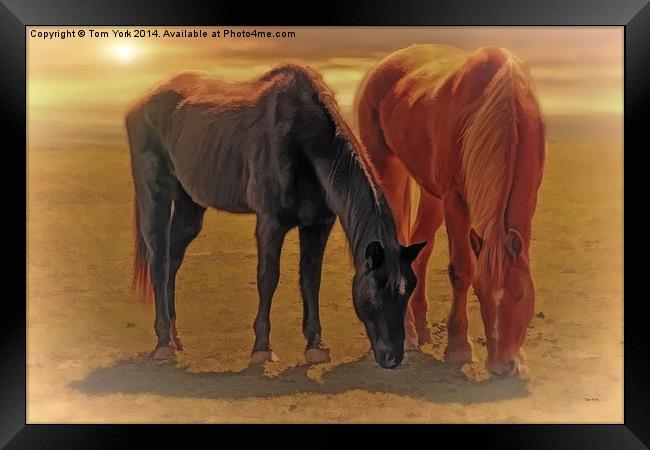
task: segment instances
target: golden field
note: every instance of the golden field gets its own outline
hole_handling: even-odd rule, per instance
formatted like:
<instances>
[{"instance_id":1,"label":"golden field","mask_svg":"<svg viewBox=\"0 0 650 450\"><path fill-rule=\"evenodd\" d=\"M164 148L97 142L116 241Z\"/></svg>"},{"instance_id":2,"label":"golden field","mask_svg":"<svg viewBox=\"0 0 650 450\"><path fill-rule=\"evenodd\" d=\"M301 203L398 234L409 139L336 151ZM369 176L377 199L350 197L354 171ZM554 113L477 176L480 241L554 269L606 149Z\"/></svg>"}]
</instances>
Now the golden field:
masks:
<instances>
[{"instance_id":1,"label":"golden field","mask_svg":"<svg viewBox=\"0 0 650 450\"><path fill-rule=\"evenodd\" d=\"M154 347L153 312L137 302L130 290L132 243L132 189L128 149L28 150L28 284L28 374L27 423L343 422L510 423L623 423L623 150L620 141L550 141L546 167L534 223L531 261L538 302L525 345L530 378L489 379L483 367L486 354L478 303L473 295L469 304L470 324L477 362L458 368L441 361L447 333L442 326L449 307L451 291L446 274L447 244L442 226L429 267L429 320L434 325L435 341L418 352L409 352L398 371L381 370L373 361L363 327L354 314L351 298L352 269L343 233L337 223L326 249L321 292L321 313L324 339L332 351L332 362L310 367L303 362L304 341L301 331L302 306L298 285L298 250L296 230L289 233L283 250L281 278L272 309L272 345L280 360L261 369L247 367L254 336L251 325L256 312L254 216L208 211L202 233L191 245L177 281L178 330L186 348L173 362L155 364L144 356Z\"/></svg>"}]
</instances>

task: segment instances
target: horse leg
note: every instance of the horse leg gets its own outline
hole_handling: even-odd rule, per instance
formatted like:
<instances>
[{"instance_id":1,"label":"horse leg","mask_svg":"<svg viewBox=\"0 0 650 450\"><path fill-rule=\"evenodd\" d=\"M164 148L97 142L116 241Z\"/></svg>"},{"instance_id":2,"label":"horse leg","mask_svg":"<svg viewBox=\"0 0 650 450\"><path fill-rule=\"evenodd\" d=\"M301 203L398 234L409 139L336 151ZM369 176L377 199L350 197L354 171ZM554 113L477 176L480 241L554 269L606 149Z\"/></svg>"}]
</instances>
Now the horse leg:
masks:
<instances>
[{"instance_id":1,"label":"horse leg","mask_svg":"<svg viewBox=\"0 0 650 450\"><path fill-rule=\"evenodd\" d=\"M466 205L458 195L452 192L446 197L444 202L446 227L449 241L450 264L448 270L453 292L453 296L451 308L447 321L447 327L448 341L444 354L447 361L458 363L470 362L472 358L472 345L468 335L467 300L467 295L469 287L473 281L474 269L469 237L470 224Z\"/></svg>"},{"instance_id":2,"label":"horse leg","mask_svg":"<svg viewBox=\"0 0 650 450\"><path fill-rule=\"evenodd\" d=\"M310 363L328 362L330 358L329 350L321 340L321 327L319 313L319 293L321 278L321 270L325 247L334 222L333 221L326 224L299 228L300 246L300 285L303 302L303 333L307 341L305 356L306 361Z\"/></svg>"},{"instance_id":3,"label":"horse leg","mask_svg":"<svg viewBox=\"0 0 650 450\"><path fill-rule=\"evenodd\" d=\"M251 358L251 363L262 363L270 360L273 361L275 356L272 352L269 339L271 327L270 320L270 313L272 298L278 284L280 271L279 265L282 245L288 228L269 216L257 215L256 236L258 252L257 280L259 299L258 313L253 325L256 337Z\"/></svg>"},{"instance_id":4,"label":"horse leg","mask_svg":"<svg viewBox=\"0 0 650 450\"><path fill-rule=\"evenodd\" d=\"M182 344L177 332L176 325L175 296L175 282L177 273L182 263L187 248L199 233L202 227L203 219L205 208L193 202L193 201L179 184L174 204L174 207L171 222L170 243L170 261L168 287L167 293L169 314L171 323L171 334L172 344L179 350L183 350Z\"/></svg>"},{"instance_id":5,"label":"horse leg","mask_svg":"<svg viewBox=\"0 0 650 450\"><path fill-rule=\"evenodd\" d=\"M166 170L159 170L164 166L161 162L162 156L158 156L153 153L147 153L134 158L134 175L141 235L146 244L149 269L153 289L155 304L155 316L154 327L157 337L157 344L154 353L154 359L167 359L173 355L175 349L171 346L170 337L171 324L167 294L170 261L169 252L170 230L170 218L172 195L176 181Z\"/></svg>"},{"instance_id":6,"label":"horse leg","mask_svg":"<svg viewBox=\"0 0 650 450\"><path fill-rule=\"evenodd\" d=\"M413 313L419 345L430 342L431 334L427 321L427 293L426 285L427 265L434 247L435 235L443 220L443 208L441 200L427 193L422 190L414 229L412 231L410 242L419 242L426 241L427 243L413 263L412 267L417 279L416 287L409 301L409 306Z\"/></svg>"}]
</instances>

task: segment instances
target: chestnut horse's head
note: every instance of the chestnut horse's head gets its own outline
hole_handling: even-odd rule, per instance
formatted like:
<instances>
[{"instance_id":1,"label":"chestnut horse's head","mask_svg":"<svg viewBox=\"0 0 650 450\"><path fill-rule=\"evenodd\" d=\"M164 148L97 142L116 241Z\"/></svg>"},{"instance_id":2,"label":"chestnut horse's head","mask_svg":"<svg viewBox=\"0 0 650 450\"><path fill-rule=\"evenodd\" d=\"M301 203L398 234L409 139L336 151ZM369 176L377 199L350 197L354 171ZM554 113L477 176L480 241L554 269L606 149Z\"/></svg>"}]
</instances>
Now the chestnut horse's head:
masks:
<instances>
[{"instance_id":1,"label":"chestnut horse's head","mask_svg":"<svg viewBox=\"0 0 650 450\"><path fill-rule=\"evenodd\" d=\"M520 374L525 370L522 359L523 355L522 346L524 342L527 328L533 316L535 299L535 293L530 273L527 246L518 230L510 228L504 237L488 239L484 242L472 228L470 232L470 241L478 263L476 280L474 285L479 301L487 340L488 358L485 366L493 375L509 375Z\"/></svg>"}]
</instances>

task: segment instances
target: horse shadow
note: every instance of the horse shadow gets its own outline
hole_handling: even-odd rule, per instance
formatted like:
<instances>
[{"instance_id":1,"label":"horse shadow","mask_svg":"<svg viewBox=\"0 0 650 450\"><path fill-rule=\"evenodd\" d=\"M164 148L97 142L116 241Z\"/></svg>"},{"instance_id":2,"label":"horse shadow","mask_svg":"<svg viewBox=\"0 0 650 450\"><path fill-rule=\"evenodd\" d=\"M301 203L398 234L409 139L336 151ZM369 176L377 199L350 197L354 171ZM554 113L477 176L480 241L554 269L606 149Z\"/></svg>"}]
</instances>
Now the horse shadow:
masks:
<instances>
[{"instance_id":1,"label":"horse shadow","mask_svg":"<svg viewBox=\"0 0 650 450\"><path fill-rule=\"evenodd\" d=\"M528 396L527 381L516 378L489 378L483 381L476 381L466 376L458 367L443 362L423 353L410 353L397 371L380 369L369 354L357 360L339 365L325 371L318 380L310 377L308 373L311 366L307 364L290 367L276 376L267 376L262 367L251 366L241 371L232 371L193 373L172 363L153 363L150 359L142 357L119 361L112 366L94 369L86 378L69 383L71 388L86 394L154 394L166 396L208 399L232 399L265 398L307 393L336 395L353 390L362 390L374 393L390 393L436 403L454 402L464 404L480 403Z\"/></svg>"}]
</instances>

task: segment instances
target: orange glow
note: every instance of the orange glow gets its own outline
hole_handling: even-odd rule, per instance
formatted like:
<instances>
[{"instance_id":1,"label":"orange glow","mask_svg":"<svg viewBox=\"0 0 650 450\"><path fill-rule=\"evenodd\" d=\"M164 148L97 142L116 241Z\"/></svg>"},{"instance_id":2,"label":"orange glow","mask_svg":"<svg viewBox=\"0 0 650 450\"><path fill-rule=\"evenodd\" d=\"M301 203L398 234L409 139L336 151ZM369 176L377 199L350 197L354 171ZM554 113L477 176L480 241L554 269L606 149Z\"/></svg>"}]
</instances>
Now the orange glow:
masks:
<instances>
[{"instance_id":1,"label":"orange glow","mask_svg":"<svg viewBox=\"0 0 650 450\"><path fill-rule=\"evenodd\" d=\"M392 51L416 43L446 43L468 51L487 45L506 46L527 63L535 80L550 139L620 138L623 106L623 27L510 27L506 28L486 27L366 27L352 28L318 27L275 28L255 27L265 31L295 31L297 37L264 39L248 38L196 38L130 37L45 39L28 37L28 129L30 146L61 148L107 148L126 147L121 116L130 103L153 85L174 73L187 69L203 70L228 79L239 80L251 78L277 64L289 61L309 65L321 72L325 80L335 92L344 116L352 122L352 107L357 88L367 70ZM37 27L39 31L65 29L50 27ZM129 28L95 28L107 31L113 36L112 30ZM203 28L209 32L224 28ZM160 26L158 35L166 29Z\"/></svg>"}]
</instances>

